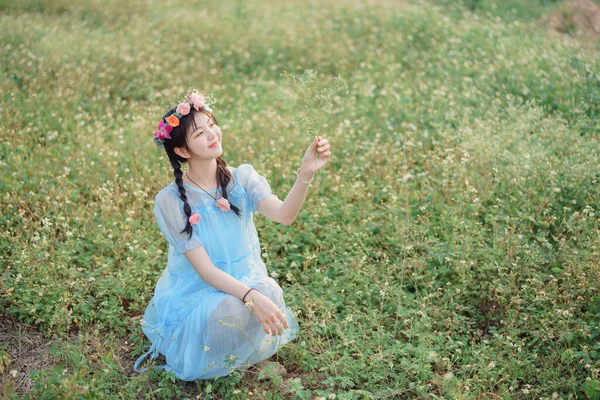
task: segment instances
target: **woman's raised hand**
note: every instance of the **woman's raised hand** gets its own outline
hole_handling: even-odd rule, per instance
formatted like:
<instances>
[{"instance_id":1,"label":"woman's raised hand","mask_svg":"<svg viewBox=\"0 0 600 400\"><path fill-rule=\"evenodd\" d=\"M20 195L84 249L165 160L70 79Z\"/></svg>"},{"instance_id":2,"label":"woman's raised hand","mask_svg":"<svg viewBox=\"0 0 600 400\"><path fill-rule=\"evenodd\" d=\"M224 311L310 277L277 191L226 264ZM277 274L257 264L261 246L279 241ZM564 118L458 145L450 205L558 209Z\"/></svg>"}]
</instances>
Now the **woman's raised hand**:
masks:
<instances>
[{"instance_id":1,"label":"woman's raised hand","mask_svg":"<svg viewBox=\"0 0 600 400\"><path fill-rule=\"evenodd\" d=\"M253 290L248 294L247 299L253 303L250 306L255 315L263 327L265 333L274 336L277 334L281 335L283 332L283 328L289 329L286 317L271 299L255 290Z\"/></svg>"},{"instance_id":2,"label":"woman's raised hand","mask_svg":"<svg viewBox=\"0 0 600 400\"><path fill-rule=\"evenodd\" d=\"M306 151L303 158L302 163L302 169L313 173L319 170L327 163L331 156L330 147L328 140L318 135L313 141ZM318 154L318 158L315 152L315 149Z\"/></svg>"}]
</instances>

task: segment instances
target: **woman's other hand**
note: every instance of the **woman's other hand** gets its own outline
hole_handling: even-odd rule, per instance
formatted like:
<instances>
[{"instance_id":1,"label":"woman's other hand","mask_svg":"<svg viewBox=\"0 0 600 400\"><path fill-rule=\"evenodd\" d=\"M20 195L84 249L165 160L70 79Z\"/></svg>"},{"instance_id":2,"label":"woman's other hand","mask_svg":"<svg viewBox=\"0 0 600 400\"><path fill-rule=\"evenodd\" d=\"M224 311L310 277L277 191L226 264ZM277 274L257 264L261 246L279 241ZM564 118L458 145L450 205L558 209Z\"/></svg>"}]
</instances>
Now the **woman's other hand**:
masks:
<instances>
[{"instance_id":1,"label":"woman's other hand","mask_svg":"<svg viewBox=\"0 0 600 400\"><path fill-rule=\"evenodd\" d=\"M277 334L281 335L283 332L283 328L289 329L286 317L271 299L255 290L253 290L246 296L247 303L263 327L266 334L270 334L274 336Z\"/></svg>"}]
</instances>

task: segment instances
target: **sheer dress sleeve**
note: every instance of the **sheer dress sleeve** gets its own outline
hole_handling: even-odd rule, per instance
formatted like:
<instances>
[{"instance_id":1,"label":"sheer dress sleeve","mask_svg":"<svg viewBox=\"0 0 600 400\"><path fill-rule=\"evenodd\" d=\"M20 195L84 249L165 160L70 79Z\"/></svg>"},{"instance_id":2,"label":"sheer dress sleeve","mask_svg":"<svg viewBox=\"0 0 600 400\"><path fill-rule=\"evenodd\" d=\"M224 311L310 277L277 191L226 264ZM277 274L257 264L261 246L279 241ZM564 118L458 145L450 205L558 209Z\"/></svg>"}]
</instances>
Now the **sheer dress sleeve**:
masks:
<instances>
[{"instance_id":1,"label":"sheer dress sleeve","mask_svg":"<svg viewBox=\"0 0 600 400\"><path fill-rule=\"evenodd\" d=\"M270 186L266 178L257 172L251 164L243 164L238 167L237 174L240 184L244 189L246 193L248 201L248 206L251 212L255 214L257 213L258 203L266 197L270 196L273 197L278 198L277 194L272 193Z\"/></svg>"},{"instance_id":2,"label":"sheer dress sleeve","mask_svg":"<svg viewBox=\"0 0 600 400\"><path fill-rule=\"evenodd\" d=\"M188 219L183 209L183 202L167 191L162 189L155 197L154 214L159 228L162 234L169 243L180 253L184 253L197 247L205 245L198 236L196 230L192 227L192 234L191 238L187 233L182 232L186 225Z\"/></svg>"}]
</instances>

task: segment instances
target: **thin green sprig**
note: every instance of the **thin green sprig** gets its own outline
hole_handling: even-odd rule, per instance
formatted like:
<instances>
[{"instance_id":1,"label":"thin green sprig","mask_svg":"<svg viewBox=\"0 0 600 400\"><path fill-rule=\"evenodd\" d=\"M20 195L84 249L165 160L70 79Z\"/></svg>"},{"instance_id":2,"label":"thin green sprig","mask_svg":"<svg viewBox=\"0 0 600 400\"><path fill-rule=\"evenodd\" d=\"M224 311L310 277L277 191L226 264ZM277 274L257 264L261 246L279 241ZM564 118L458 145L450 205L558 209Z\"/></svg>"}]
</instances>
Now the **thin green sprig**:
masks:
<instances>
[{"instance_id":1,"label":"thin green sprig","mask_svg":"<svg viewBox=\"0 0 600 400\"><path fill-rule=\"evenodd\" d=\"M283 96L284 99L295 101L299 103L304 114L297 118L294 122L295 131L298 133L307 132L312 136L319 136L324 123L331 112L331 107L337 98L335 95L340 92L349 93L346 81L338 75L334 78L332 86L321 89L316 89L315 84L318 72L308 69L300 77L284 70L280 75L288 79L292 82L292 94Z\"/></svg>"},{"instance_id":2,"label":"thin green sprig","mask_svg":"<svg viewBox=\"0 0 600 400\"><path fill-rule=\"evenodd\" d=\"M293 121L293 125L296 133L304 134L304 132L308 132L311 136L311 138L320 136L321 130L331 113L332 106L340 97L335 95L340 92L347 94L349 93L348 86L345 80L339 75L333 79L331 87L325 87L321 89L316 89L316 80L318 72L308 69L299 77L285 70L279 75L291 81L291 91L283 95L282 99L295 102L300 105L301 115ZM318 152L315 148L315 167L318 157Z\"/></svg>"}]
</instances>

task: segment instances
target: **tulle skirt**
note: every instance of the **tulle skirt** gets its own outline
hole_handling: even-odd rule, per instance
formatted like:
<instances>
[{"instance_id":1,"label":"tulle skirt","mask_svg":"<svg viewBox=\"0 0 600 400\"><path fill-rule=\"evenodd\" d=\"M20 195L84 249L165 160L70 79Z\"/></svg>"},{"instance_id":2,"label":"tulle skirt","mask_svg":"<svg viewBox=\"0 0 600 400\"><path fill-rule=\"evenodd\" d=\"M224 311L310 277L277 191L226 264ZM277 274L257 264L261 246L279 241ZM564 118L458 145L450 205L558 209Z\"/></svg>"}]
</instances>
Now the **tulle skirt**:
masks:
<instances>
[{"instance_id":1,"label":"tulle skirt","mask_svg":"<svg viewBox=\"0 0 600 400\"><path fill-rule=\"evenodd\" d=\"M184 319L173 323L155 307L150 305L145 311L142 329L152 344L148 352L138 358L134 366L135 372L144 372L146 369L138 369L139 364L150 353L152 358L156 358L159 352L166 357L166 365L153 367L173 372L181 381L192 381L198 379L208 379L229 374L236 369L244 369L270 357L283 345L294 339L299 331L298 322L291 309L285 306L282 289L271 277L258 275L252 278L247 284L272 300L280 309L287 318L289 329L283 331L282 335L273 336L265 333L264 329L254 314L239 298L218 290L207 290L206 295Z\"/></svg>"}]
</instances>

